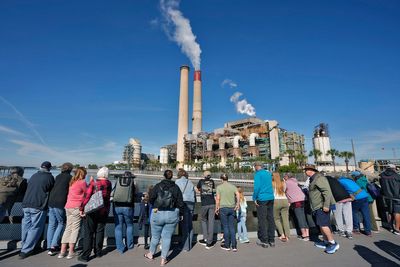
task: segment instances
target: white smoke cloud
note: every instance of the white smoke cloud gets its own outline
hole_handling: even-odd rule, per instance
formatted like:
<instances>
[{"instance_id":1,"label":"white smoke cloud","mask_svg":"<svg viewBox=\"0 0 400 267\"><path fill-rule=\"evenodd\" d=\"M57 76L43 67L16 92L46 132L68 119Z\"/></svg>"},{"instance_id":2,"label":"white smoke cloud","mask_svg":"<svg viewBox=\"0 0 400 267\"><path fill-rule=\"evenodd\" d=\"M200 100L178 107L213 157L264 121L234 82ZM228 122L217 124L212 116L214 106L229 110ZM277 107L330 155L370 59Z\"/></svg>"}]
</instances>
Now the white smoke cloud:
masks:
<instances>
[{"instance_id":1,"label":"white smoke cloud","mask_svg":"<svg viewBox=\"0 0 400 267\"><path fill-rule=\"evenodd\" d=\"M231 88L236 88L238 86L237 83L230 79L226 79L221 83L221 87L225 87L227 85Z\"/></svg>"},{"instance_id":2,"label":"white smoke cloud","mask_svg":"<svg viewBox=\"0 0 400 267\"><path fill-rule=\"evenodd\" d=\"M189 20L183 16L182 12L179 9L180 0L160 0L160 5L162 13L167 23L164 25L164 29L168 37L174 41L180 46L182 51L190 60L195 70L200 70L200 65L201 61L200 56L201 52L200 45L196 41L196 37L193 33Z\"/></svg>"},{"instance_id":3,"label":"white smoke cloud","mask_svg":"<svg viewBox=\"0 0 400 267\"><path fill-rule=\"evenodd\" d=\"M240 98L243 94L239 92L235 92L230 98L230 101L235 104L236 111L241 114L246 114L249 116L256 116L256 112L254 107L249 103L248 103L246 99L244 99L240 100Z\"/></svg>"}]
</instances>

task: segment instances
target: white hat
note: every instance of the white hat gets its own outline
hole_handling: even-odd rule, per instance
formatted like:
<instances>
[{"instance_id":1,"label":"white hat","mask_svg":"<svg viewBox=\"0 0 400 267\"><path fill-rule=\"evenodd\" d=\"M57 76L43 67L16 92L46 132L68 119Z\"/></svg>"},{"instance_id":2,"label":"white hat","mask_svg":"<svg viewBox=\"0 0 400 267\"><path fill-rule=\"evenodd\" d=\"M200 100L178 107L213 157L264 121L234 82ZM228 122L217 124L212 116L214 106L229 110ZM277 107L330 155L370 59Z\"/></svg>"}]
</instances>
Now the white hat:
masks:
<instances>
[{"instance_id":1,"label":"white hat","mask_svg":"<svg viewBox=\"0 0 400 267\"><path fill-rule=\"evenodd\" d=\"M109 169L106 167L102 167L97 173L97 177L102 178L108 178L109 173Z\"/></svg>"},{"instance_id":2,"label":"white hat","mask_svg":"<svg viewBox=\"0 0 400 267\"><path fill-rule=\"evenodd\" d=\"M393 164L388 164L388 166L387 167L392 169L396 169L396 166Z\"/></svg>"}]
</instances>

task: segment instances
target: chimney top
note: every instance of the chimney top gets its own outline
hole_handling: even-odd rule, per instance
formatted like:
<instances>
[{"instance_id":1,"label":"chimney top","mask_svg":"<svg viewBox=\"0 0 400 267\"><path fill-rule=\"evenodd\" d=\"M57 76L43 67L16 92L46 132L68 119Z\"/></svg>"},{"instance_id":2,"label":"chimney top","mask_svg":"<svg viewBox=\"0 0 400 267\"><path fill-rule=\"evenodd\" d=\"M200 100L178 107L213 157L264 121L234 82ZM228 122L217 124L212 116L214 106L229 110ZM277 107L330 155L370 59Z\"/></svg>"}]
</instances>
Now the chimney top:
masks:
<instances>
[{"instance_id":1,"label":"chimney top","mask_svg":"<svg viewBox=\"0 0 400 267\"><path fill-rule=\"evenodd\" d=\"M190 67L187 65L183 65L179 68L182 70L184 68L188 68L186 69L190 70Z\"/></svg>"},{"instance_id":2,"label":"chimney top","mask_svg":"<svg viewBox=\"0 0 400 267\"><path fill-rule=\"evenodd\" d=\"M194 73L194 80L197 81L201 81L201 71L200 70L196 70Z\"/></svg>"}]
</instances>

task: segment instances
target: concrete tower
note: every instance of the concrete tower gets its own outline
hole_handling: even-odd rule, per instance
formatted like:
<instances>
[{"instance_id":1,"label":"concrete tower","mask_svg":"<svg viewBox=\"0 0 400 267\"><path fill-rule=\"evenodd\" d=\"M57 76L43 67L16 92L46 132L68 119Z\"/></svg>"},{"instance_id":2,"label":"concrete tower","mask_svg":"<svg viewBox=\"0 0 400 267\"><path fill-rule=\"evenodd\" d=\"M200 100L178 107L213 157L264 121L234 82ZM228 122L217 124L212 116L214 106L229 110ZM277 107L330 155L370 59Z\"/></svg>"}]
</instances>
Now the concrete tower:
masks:
<instances>
[{"instance_id":1,"label":"concrete tower","mask_svg":"<svg viewBox=\"0 0 400 267\"><path fill-rule=\"evenodd\" d=\"M192 134L196 136L196 135L202 131L202 91L201 76L201 72L200 70L196 70L194 74L194 88L193 103L193 107L192 128Z\"/></svg>"},{"instance_id":2,"label":"concrete tower","mask_svg":"<svg viewBox=\"0 0 400 267\"><path fill-rule=\"evenodd\" d=\"M189 77L189 67L185 65L180 67L180 96L179 103L178 126L177 149L177 159L178 163L177 168L183 167L184 157L184 138L187 133L188 135L189 123L189 101L188 97Z\"/></svg>"}]
</instances>

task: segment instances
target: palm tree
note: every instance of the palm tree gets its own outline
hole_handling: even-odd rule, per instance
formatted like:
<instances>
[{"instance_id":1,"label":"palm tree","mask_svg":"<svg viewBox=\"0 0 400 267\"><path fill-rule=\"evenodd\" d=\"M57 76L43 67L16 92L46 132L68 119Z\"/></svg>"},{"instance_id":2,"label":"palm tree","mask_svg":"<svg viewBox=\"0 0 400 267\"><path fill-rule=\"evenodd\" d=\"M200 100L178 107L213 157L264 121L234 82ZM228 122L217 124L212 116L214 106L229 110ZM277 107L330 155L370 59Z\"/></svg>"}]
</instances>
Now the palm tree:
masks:
<instances>
[{"instance_id":1,"label":"palm tree","mask_svg":"<svg viewBox=\"0 0 400 267\"><path fill-rule=\"evenodd\" d=\"M310 157L314 157L315 164L318 165L318 156L319 158L322 154L322 152L321 151L317 149L314 149L310 151L309 156Z\"/></svg>"},{"instance_id":2,"label":"palm tree","mask_svg":"<svg viewBox=\"0 0 400 267\"><path fill-rule=\"evenodd\" d=\"M328 156L330 155L332 157L334 172L336 172L335 165L336 165L335 160L336 156L339 156L340 152L338 150L334 149L331 149L327 151L326 155Z\"/></svg>"},{"instance_id":3,"label":"palm tree","mask_svg":"<svg viewBox=\"0 0 400 267\"><path fill-rule=\"evenodd\" d=\"M297 154L295 157L296 161L298 166L300 167L304 166L304 163L307 158L307 156L303 154Z\"/></svg>"},{"instance_id":4,"label":"palm tree","mask_svg":"<svg viewBox=\"0 0 400 267\"><path fill-rule=\"evenodd\" d=\"M354 158L354 154L352 152L346 151L342 151L344 152L340 152L339 157L343 158L345 159L346 169L347 174L349 171L348 167L349 163L349 161L353 156Z\"/></svg>"},{"instance_id":5,"label":"palm tree","mask_svg":"<svg viewBox=\"0 0 400 267\"><path fill-rule=\"evenodd\" d=\"M293 159L295 155L295 151L290 149L288 149L287 151L286 149L286 154L287 152L289 160L289 164L293 163Z\"/></svg>"}]
</instances>

